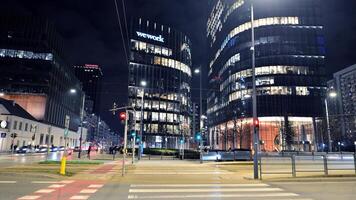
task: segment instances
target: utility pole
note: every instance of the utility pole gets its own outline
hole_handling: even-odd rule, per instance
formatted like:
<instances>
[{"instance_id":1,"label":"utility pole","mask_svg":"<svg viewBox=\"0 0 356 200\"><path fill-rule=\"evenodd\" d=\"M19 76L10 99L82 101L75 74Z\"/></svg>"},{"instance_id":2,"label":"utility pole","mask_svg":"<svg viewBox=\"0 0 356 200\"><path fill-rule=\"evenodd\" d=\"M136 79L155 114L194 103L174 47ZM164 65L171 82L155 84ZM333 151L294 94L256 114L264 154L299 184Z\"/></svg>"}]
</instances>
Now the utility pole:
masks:
<instances>
[{"instance_id":1,"label":"utility pole","mask_svg":"<svg viewBox=\"0 0 356 200\"><path fill-rule=\"evenodd\" d=\"M254 137L253 141L254 145L254 179L258 179L259 176L258 171L258 163L259 143L259 132L258 127L257 127L255 122L258 121L257 114L257 105L256 86L255 67L255 47L254 18L254 10L253 1L251 1L251 32L252 44L251 48L252 54L252 72L253 92L252 98L253 116L253 127Z\"/></svg>"},{"instance_id":2,"label":"utility pole","mask_svg":"<svg viewBox=\"0 0 356 200\"><path fill-rule=\"evenodd\" d=\"M128 120L129 116L128 114L129 110L127 109L132 109L133 111L133 116L135 116L136 110L131 106L127 106L118 108L115 102L113 105L113 108L108 111L111 111L115 116L116 111L121 110L125 110L125 119L124 136L124 143L123 152L122 169L122 176L126 175L125 174L125 164L127 149L127 140L128 124ZM120 117L121 119L121 116ZM135 119L134 120L135 122Z\"/></svg>"},{"instance_id":3,"label":"utility pole","mask_svg":"<svg viewBox=\"0 0 356 200\"><path fill-rule=\"evenodd\" d=\"M82 146L83 129L83 127L84 114L85 98L85 94L83 94L82 99L82 106L80 118L81 128L79 142L80 142L79 147L78 158L81 158Z\"/></svg>"}]
</instances>

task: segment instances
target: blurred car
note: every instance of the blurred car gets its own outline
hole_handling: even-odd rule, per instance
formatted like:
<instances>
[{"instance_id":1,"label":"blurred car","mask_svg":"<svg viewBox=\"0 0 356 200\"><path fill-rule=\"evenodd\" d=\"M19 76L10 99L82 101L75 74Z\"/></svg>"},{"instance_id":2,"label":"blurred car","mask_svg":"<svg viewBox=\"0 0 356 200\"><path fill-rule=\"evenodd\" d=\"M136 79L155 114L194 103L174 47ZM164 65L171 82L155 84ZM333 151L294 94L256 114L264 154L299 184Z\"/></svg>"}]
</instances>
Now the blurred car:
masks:
<instances>
[{"instance_id":1,"label":"blurred car","mask_svg":"<svg viewBox=\"0 0 356 200\"><path fill-rule=\"evenodd\" d=\"M65 149L65 147L63 146L59 146L58 149L58 151L64 151Z\"/></svg>"},{"instance_id":2,"label":"blurred car","mask_svg":"<svg viewBox=\"0 0 356 200\"><path fill-rule=\"evenodd\" d=\"M80 148L77 146L75 147L74 147L73 151L75 152L79 152Z\"/></svg>"},{"instance_id":3,"label":"blurred car","mask_svg":"<svg viewBox=\"0 0 356 200\"><path fill-rule=\"evenodd\" d=\"M233 151L229 150L231 151L218 151L218 155L220 156L219 161L231 161L235 160L235 156Z\"/></svg>"},{"instance_id":4,"label":"blurred car","mask_svg":"<svg viewBox=\"0 0 356 200\"><path fill-rule=\"evenodd\" d=\"M47 152L47 147L43 147L45 146L37 148L35 150L36 153L43 153Z\"/></svg>"},{"instance_id":5,"label":"blurred car","mask_svg":"<svg viewBox=\"0 0 356 200\"><path fill-rule=\"evenodd\" d=\"M58 147L56 146L52 146L50 149L51 152L57 152L58 151Z\"/></svg>"},{"instance_id":6,"label":"blurred car","mask_svg":"<svg viewBox=\"0 0 356 200\"><path fill-rule=\"evenodd\" d=\"M218 151L210 151L206 152L203 152L202 159L204 161L217 161L222 157L216 152Z\"/></svg>"},{"instance_id":7,"label":"blurred car","mask_svg":"<svg viewBox=\"0 0 356 200\"><path fill-rule=\"evenodd\" d=\"M30 153L34 151L28 146L23 146L19 148L18 148L16 152L19 153Z\"/></svg>"}]
</instances>

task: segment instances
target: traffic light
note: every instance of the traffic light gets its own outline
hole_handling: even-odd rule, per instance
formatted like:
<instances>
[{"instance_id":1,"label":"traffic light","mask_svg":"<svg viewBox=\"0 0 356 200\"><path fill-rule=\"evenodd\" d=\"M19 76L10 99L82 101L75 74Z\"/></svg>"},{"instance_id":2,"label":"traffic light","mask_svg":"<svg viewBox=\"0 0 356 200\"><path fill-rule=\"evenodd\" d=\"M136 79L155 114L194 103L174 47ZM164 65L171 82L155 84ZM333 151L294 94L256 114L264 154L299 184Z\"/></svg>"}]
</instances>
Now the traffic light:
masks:
<instances>
[{"instance_id":1,"label":"traffic light","mask_svg":"<svg viewBox=\"0 0 356 200\"><path fill-rule=\"evenodd\" d=\"M180 144L184 144L184 138L181 138L180 140Z\"/></svg>"},{"instance_id":2,"label":"traffic light","mask_svg":"<svg viewBox=\"0 0 356 200\"><path fill-rule=\"evenodd\" d=\"M253 123L256 128L259 128L259 119L258 118L254 118Z\"/></svg>"},{"instance_id":3,"label":"traffic light","mask_svg":"<svg viewBox=\"0 0 356 200\"><path fill-rule=\"evenodd\" d=\"M17 137L17 133L13 133L9 136L12 138L16 138Z\"/></svg>"},{"instance_id":4,"label":"traffic light","mask_svg":"<svg viewBox=\"0 0 356 200\"><path fill-rule=\"evenodd\" d=\"M125 123L126 119L127 115L126 117L126 112L120 112L119 114L119 118L122 123Z\"/></svg>"},{"instance_id":5,"label":"traffic light","mask_svg":"<svg viewBox=\"0 0 356 200\"><path fill-rule=\"evenodd\" d=\"M134 131L131 131L131 136L134 137L136 136L136 131L132 130Z\"/></svg>"},{"instance_id":6,"label":"traffic light","mask_svg":"<svg viewBox=\"0 0 356 200\"><path fill-rule=\"evenodd\" d=\"M201 133L199 132L197 132L195 138L196 136L196 140L199 141L202 139Z\"/></svg>"}]
</instances>

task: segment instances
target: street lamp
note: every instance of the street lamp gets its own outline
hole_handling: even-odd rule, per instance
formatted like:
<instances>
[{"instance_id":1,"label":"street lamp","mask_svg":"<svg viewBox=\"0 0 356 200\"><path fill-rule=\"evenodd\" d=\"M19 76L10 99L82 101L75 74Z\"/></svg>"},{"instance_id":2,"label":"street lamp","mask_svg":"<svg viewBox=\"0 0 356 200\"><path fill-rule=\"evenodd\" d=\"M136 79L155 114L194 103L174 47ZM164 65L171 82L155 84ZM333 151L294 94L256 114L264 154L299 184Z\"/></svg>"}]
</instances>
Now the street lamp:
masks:
<instances>
[{"instance_id":1,"label":"street lamp","mask_svg":"<svg viewBox=\"0 0 356 200\"><path fill-rule=\"evenodd\" d=\"M328 142L328 151L331 152L332 150L331 132L330 125L329 116L329 112L328 107L327 96L324 100L325 106L326 119L327 125ZM334 91L330 91L332 92L329 92L328 96L331 98L335 98L337 95L338 94Z\"/></svg>"},{"instance_id":2,"label":"street lamp","mask_svg":"<svg viewBox=\"0 0 356 200\"><path fill-rule=\"evenodd\" d=\"M4 92L0 92L0 97L6 96L5 95L5 93Z\"/></svg>"},{"instance_id":3,"label":"street lamp","mask_svg":"<svg viewBox=\"0 0 356 200\"><path fill-rule=\"evenodd\" d=\"M251 1L251 10L250 8L251 14L251 41L252 61L252 80L253 84L252 99L253 117L253 121L254 121L258 120L257 115L257 106L256 87L255 67L255 45L254 16L254 10L253 1ZM258 128L255 123L253 123L254 139L253 138L254 146L254 179L258 179L259 176L258 171L258 161L259 141L259 132Z\"/></svg>"},{"instance_id":4,"label":"street lamp","mask_svg":"<svg viewBox=\"0 0 356 200\"><path fill-rule=\"evenodd\" d=\"M142 147L143 131L143 125L144 111L143 113L144 103L145 87L147 86L147 82L144 80L143 79L140 83L142 89L141 106L141 112L140 116L141 114L140 121L140 138L139 145L138 160L140 160L142 155L141 156L142 151Z\"/></svg>"},{"instance_id":5,"label":"street lamp","mask_svg":"<svg viewBox=\"0 0 356 200\"><path fill-rule=\"evenodd\" d=\"M194 71L195 74L199 74L200 81L199 81L200 97L200 110L199 117L200 115L199 120L200 120L199 123L199 132L202 132L201 120L202 114L202 72L201 67L200 65L198 69L197 67ZM200 141L199 145L200 149L199 148L200 154L200 163L202 163L202 140L198 140Z\"/></svg>"},{"instance_id":6,"label":"street lamp","mask_svg":"<svg viewBox=\"0 0 356 200\"><path fill-rule=\"evenodd\" d=\"M78 91L76 89L72 88L71 88L69 92L72 94L74 94Z\"/></svg>"}]
</instances>

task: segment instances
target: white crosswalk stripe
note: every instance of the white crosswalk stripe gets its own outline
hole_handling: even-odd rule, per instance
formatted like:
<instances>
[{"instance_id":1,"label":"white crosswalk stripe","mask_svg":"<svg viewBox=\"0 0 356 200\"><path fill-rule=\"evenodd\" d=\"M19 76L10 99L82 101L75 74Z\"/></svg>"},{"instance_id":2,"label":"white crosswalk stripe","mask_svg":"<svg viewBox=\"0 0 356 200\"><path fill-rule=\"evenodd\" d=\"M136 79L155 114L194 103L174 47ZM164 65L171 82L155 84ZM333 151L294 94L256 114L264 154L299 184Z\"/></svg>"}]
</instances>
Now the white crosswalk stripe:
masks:
<instances>
[{"instance_id":1,"label":"white crosswalk stripe","mask_svg":"<svg viewBox=\"0 0 356 200\"><path fill-rule=\"evenodd\" d=\"M181 170L177 171L167 170L158 170L160 171L154 170L134 170L132 174L139 175L209 175L213 174L218 175L222 175L233 174L233 173L228 171L222 170Z\"/></svg>"},{"instance_id":2,"label":"white crosswalk stripe","mask_svg":"<svg viewBox=\"0 0 356 200\"><path fill-rule=\"evenodd\" d=\"M271 187L270 185L261 183L256 183L254 184L156 184L131 184L129 190L128 199L229 199L234 198L243 199L280 200L313 200L308 198L303 198L298 194L286 191L281 188L275 187Z\"/></svg>"}]
</instances>

